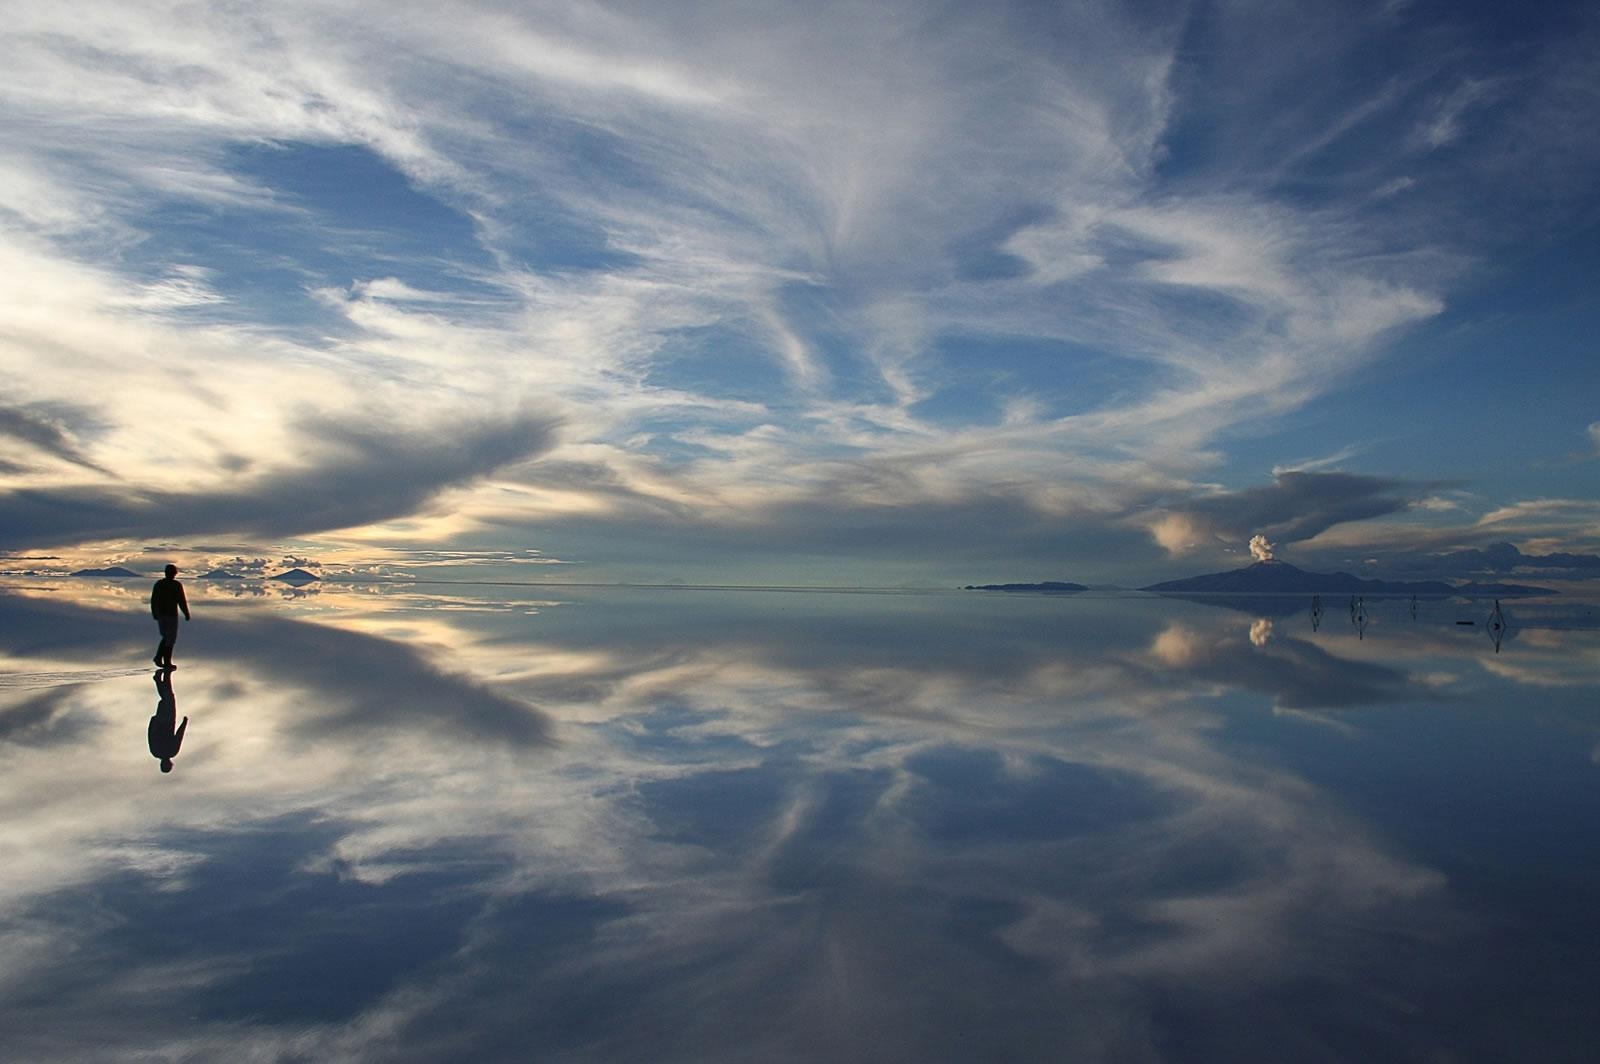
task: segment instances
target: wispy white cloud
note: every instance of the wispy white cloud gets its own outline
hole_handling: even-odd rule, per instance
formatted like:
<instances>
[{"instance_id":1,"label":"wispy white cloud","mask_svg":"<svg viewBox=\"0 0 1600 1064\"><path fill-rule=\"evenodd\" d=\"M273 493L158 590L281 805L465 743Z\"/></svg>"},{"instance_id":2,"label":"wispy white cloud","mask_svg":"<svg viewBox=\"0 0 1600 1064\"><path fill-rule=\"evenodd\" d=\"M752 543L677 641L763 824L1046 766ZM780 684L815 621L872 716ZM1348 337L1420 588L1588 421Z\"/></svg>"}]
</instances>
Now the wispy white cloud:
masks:
<instances>
[{"instance_id":1,"label":"wispy white cloud","mask_svg":"<svg viewBox=\"0 0 1600 1064\"><path fill-rule=\"evenodd\" d=\"M1323 470L1342 465L1361 452L1363 447L1351 443L1331 453L1317 458L1309 458L1274 466L1271 472L1275 477L1288 472L1311 472Z\"/></svg>"},{"instance_id":2,"label":"wispy white cloud","mask_svg":"<svg viewBox=\"0 0 1600 1064\"><path fill-rule=\"evenodd\" d=\"M1430 115L1419 127L1416 133L1418 140L1429 149L1439 149L1458 139L1462 134L1462 129L1466 116L1472 108L1483 106L1497 95L1495 83L1481 80L1468 80L1437 100Z\"/></svg>"},{"instance_id":3,"label":"wispy white cloud","mask_svg":"<svg viewBox=\"0 0 1600 1064\"><path fill-rule=\"evenodd\" d=\"M111 305L145 310L162 311L224 303L224 298L206 282L211 271L198 266L180 264L172 267L168 276L160 280L142 285L133 293L113 300Z\"/></svg>"},{"instance_id":4,"label":"wispy white cloud","mask_svg":"<svg viewBox=\"0 0 1600 1064\"><path fill-rule=\"evenodd\" d=\"M1600 518L1600 500L1588 499L1558 499L1543 498L1521 501L1493 509L1478 519L1477 526L1482 527L1500 525L1511 523L1534 524L1543 522L1590 521Z\"/></svg>"}]
</instances>

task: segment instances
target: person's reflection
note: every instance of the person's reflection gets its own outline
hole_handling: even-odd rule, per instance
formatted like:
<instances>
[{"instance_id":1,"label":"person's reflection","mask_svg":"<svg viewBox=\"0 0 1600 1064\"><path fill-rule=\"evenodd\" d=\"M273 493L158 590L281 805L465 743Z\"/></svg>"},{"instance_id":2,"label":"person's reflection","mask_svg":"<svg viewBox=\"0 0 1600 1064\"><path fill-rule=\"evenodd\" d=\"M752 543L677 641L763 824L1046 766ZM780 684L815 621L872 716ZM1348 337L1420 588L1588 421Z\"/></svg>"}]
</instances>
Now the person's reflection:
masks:
<instances>
[{"instance_id":1,"label":"person's reflection","mask_svg":"<svg viewBox=\"0 0 1600 1064\"><path fill-rule=\"evenodd\" d=\"M177 723L175 697L172 687L172 672L161 668L153 677L159 696L157 708L148 725L148 742L150 753L160 761L160 768L163 773L171 772L173 766L172 760L179 752L188 721L186 716L181 724Z\"/></svg>"}]
</instances>

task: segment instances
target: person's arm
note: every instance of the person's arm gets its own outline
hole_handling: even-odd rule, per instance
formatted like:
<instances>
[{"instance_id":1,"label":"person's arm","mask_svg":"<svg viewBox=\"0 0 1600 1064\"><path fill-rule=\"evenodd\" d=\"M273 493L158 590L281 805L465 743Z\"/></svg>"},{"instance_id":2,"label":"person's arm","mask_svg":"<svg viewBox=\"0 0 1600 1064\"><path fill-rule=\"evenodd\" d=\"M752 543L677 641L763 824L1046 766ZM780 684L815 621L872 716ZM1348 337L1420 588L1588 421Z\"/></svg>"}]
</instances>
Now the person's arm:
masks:
<instances>
[{"instance_id":1,"label":"person's arm","mask_svg":"<svg viewBox=\"0 0 1600 1064\"><path fill-rule=\"evenodd\" d=\"M180 749L189 718L185 716L182 722L173 734L171 744L169 757L176 756Z\"/></svg>"},{"instance_id":2,"label":"person's arm","mask_svg":"<svg viewBox=\"0 0 1600 1064\"><path fill-rule=\"evenodd\" d=\"M178 603L186 621L192 620L186 598L185 592L181 583L178 583L177 592Z\"/></svg>"},{"instance_id":3,"label":"person's arm","mask_svg":"<svg viewBox=\"0 0 1600 1064\"><path fill-rule=\"evenodd\" d=\"M159 582L152 587L152 591L150 597L150 608L152 617L159 618L159 614L157 610L157 602L159 586Z\"/></svg>"}]
</instances>

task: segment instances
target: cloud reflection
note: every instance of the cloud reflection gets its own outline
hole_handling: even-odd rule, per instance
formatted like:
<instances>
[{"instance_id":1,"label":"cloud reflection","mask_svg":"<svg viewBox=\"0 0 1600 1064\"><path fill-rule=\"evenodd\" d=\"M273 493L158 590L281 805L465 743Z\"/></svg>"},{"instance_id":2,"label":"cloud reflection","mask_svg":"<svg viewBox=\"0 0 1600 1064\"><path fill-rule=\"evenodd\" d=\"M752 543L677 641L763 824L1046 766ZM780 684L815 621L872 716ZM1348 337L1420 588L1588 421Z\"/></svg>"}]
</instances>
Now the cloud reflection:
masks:
<instances>
[{"instance_id":1,"label":"cloud reflection","mask_svg":"<svg viewBox=\"0 0 1600 1064\"><path fill-rule=\"evenodd\" d=\"M127 761L149 680L107 679L13 701L4 742L73 716L92 722L44 750L26 745L4 788L8 840L32 855L3 897L17 976L71 989L68 998L124 1017L170 993L201 1001L192 1029L166 1027L157 1008L111 1042L123 1045L247 1046L264 1057L304 1054L387 1060L514 1057L528 1048L595 1058L859 1055L865 1037L895 1058L966 1059L963 1032L1001 1055L1153 1060L1175 1024L1199 1024L1220 1040L1241 1035L1216 1002L1237 995L1264 1044L1311 1048L1351 1009L1374 1039L1400 1029L1416 961L1383 969L1370 944L1399 934L1435 962L1458 931L1444 877L1286 763L1233 736L1273 708L1419 705L1433 689L1411 668L1362 660L1384 637L1252 640L1249 620L1198 607L1144 601L1012 602L942 596L594 595L527 610L437 608L473 600L406 590L263 602L198 600L184 711L205 716L170 781ZM136 614L17 593L6 597L0 647L14 663L44 652L61 666L101 666L143 638ZM30 1045L72 1055L71 1035L0 1003ZM126 929L181 911L198 923L162 948ZM1339 1005L1310 1007L1278 989L1305 975L1308 959ZM99 766L95 784L68 792L52 782L61 757ZM85 922L74 897L90 897L110 923ZM355 979L341 995L316 990L343 970Z\"/></svg>"}]
</instances>

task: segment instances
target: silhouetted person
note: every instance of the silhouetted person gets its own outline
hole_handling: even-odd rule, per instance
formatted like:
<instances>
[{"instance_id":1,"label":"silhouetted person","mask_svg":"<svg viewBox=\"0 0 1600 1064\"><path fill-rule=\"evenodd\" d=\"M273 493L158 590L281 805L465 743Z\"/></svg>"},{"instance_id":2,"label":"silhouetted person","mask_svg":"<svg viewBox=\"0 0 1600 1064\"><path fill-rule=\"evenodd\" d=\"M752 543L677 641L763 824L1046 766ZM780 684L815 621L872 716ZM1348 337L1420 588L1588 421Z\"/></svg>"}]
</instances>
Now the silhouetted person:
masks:
<instances>
[{"instance_id":1,"label":"silhouetted person","mask_svg":"<svg viewBox=\"0 0 1600 1064\"><path fill-rule=\"evenodd\" d=\"M170 672L162 671L155 674L154 679L159 697L157 708L148 725L148 742L150 753L160 760L161 771L168 774L173 768L172 760L179 752L188 721L186 716L181 724L177 724L175 698L172 688Z\"/></svg>"},{"instance_id":2,"label":"silhouetted person","mask_svg":"<svg viewBox=\"0 0 1600 1064\"><path fill-rule=\"evenodd\" d=\"M180 609L185 620L191 619L183 585L175 579L178 569L174 564L168 564L165 568L165 577L154 584L150 600L151 612L158 625L160 633L160 642L152 660L157 665L168 669L175 668L172 662L172 652L178 633Z\"/></svg>"}]
</instances>

